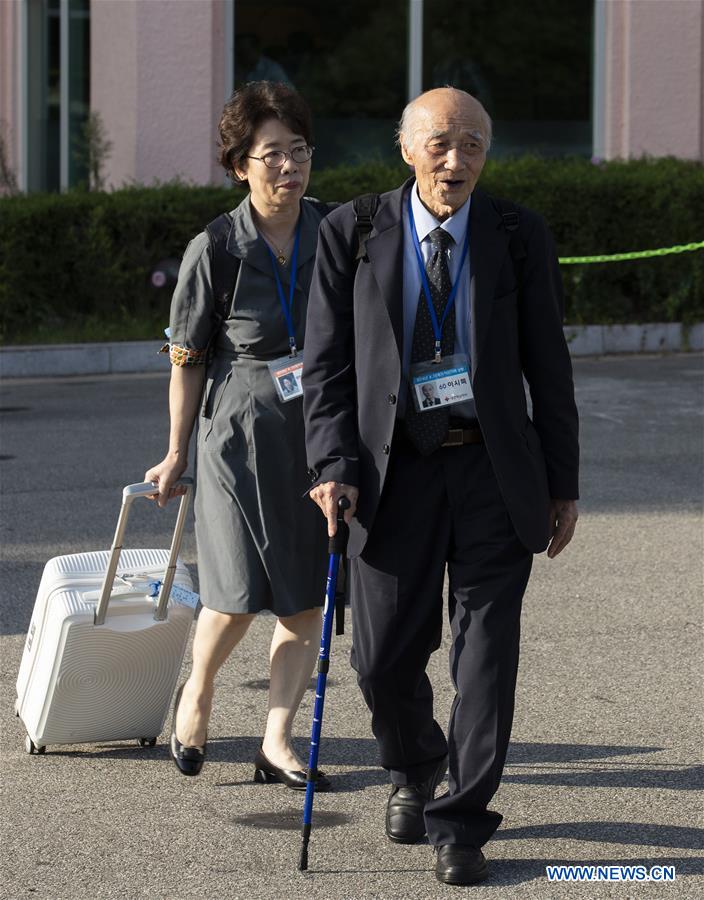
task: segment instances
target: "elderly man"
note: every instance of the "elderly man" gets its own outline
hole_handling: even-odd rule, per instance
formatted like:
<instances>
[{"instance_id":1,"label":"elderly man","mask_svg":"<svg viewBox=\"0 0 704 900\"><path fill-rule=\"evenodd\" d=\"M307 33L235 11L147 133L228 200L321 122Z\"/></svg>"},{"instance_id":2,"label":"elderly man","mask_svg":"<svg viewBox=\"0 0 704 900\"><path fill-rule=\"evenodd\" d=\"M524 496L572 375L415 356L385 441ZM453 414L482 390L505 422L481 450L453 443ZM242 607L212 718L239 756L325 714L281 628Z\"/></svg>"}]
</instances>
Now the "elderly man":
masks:
<instances>
[{"instance_id":1,"label":"elderly man","mask_svg":"<svg viewBox=\"0 0 704 900\"><path fill-rule=\"evenodd\" d=\"M386 809L386 833L393 842L414 843L426 836L437 849L436 874L441 882L467 885L487 877L482 849L502 820L488 805L499 785L511 730L518 659L520 610L534 554L547 549L552 559L571 541L577 518L578 425L569 356L562 330L562 294L556 254L547 227L538 215L475 190L491 139L491 121L479 101L461 91L444 87L422 94L404 110L399 131L401 153L415 175L397 190L381 195L361 260L357 260L361 231L352 203L341 206L322 223L309 303L303 380L307 451L313 486L309 494L327 516L329 533L334 533L336 503L343 493L350 499L349 585L353 622L352 662L372 717L372 727L393 788ZM434 719L432 689L425 671L430 655L441 643L443 586L446 567L449 575L450 669L455 692L447 735ZM423 384L433 384L441 404L423 405ZM449 764L448 792L434 798ZM532 415L528 415L523 376L531 389Z\"/></svg>"}]
</instances>

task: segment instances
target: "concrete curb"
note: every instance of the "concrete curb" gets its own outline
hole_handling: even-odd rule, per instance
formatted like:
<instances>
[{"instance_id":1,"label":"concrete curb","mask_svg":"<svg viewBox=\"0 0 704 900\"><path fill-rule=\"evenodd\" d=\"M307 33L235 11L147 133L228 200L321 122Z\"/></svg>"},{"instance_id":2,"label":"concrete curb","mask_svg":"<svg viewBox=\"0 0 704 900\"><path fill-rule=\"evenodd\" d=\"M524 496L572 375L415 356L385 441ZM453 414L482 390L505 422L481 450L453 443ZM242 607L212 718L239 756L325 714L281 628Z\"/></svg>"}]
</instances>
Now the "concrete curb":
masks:
<instances>
[{"instance_id":1,"label":"concrete curb","mask_svg":"<svg viewBox=\"0 0 704 900\"><path fill-rule=\"evenodd\" d=\"M121 342L54 345L13 346L0 348L0 378L46 377L127 373L169 372L168 355L158 353L163 341ZM704 351L704 322L685 327L680 323L654 323L638 325L602 325L566 326L564 330L572 356L595 356L611 354Z\"/></svg>"},{"instance_id":2,"label":"concrete curb","mask_svg":"<svg viewBox=\"0 0 704 900\"><path fill-rule=\"evenodd\" d=\"M650 323L646 324L566 326L564 330L572 356L601 355L632 353L675 352L698 351L704 350L704 323L697 323L691 326L685 326L680 323Z\"/></svg>"},{"instance_id":3,"label":"concrete curb","mask_svg":"<svg viewBox=\"0 0 704 900\"><path fill-rule=\"evenodd\" d=\"M167 373L170 367L167 354L158 354L163 341L123 342L0 347L0 378L44 377L127 373L162 372Z\"/></svg>"}]
</instances>

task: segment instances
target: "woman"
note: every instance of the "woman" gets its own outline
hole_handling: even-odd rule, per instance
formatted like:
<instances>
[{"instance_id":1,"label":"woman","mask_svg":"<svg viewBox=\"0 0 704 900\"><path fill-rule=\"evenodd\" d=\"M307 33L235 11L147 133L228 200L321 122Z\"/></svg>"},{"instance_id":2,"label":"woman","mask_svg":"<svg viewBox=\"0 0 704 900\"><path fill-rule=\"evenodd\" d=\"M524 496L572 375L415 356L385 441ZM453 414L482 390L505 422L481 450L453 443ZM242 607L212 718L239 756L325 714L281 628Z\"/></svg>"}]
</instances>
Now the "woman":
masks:
<instances>
[{"instance_id":1,"label":"woman","mask_svg":"<svg viewBox=\"0 0 704 900\"><path fill-rule=\"evenodd\" d=\"M192 674L177 692L169 752L180 772L190 776L200 773L206 753L207 728L213 700L215 675L246 632L255 614L268 608L277 616L271 647L269 709L262 744L255 758L255 782L280 781L292 789L305 789L305 771L291 744L292 722L312 672L320 636L320 606L325 586L326 535L315 506L304 501L306 467L300 390L281 391L282 373L300 372L308 291L311 280L322 205L304 200L313 153L310 111L301 97L288 85L255 81L238 90L224 108L220 123L220 163L235 180L248 183L250 194L234 211L226 250L239 259L232 304L219 321L213 292L212 249L206 231L194 238L186 249L172 303L170 329L172 371L169 398L171 421L169 450L163 461L145 473L145 480L159 484L159 505L181 492L172 486L186 468L189 439L198 415L196 527L202 608L194 637ZM330 782L318 772L316 789L328 789Z\"/></svg>"}]
</instances>

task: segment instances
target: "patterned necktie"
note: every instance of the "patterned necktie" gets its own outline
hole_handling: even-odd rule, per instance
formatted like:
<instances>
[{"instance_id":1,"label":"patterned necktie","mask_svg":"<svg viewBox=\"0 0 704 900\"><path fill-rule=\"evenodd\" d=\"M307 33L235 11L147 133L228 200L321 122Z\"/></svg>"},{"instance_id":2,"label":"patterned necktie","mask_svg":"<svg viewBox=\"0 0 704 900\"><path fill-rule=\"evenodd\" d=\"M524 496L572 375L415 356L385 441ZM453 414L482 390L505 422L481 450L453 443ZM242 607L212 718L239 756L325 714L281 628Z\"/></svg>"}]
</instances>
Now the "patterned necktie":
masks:
<instances>
[{"instance_id":1,"label":"patterned necktie","mask_svg":"<svg viewBox=\"0 0 704 900\"><path fill-rule=\"evenodd\" d=\"M409 395L405 418L408 437L422 455L427 455L438 449L446 438L449 421L449 409L442 407L417 412ZM451 289L451 282L448 263L447 250L453 242L452 236L439 226L429 234L433 253L426 267L426 272L432 300L437 319L440 323ZM435 351L435 336L424 292L421 287L414 328L411 355L411 364L434 359ZM454 353L455 331L455 307L453 303L442 329L441 349L443 358Z\"/></svg>"}]
</instances>

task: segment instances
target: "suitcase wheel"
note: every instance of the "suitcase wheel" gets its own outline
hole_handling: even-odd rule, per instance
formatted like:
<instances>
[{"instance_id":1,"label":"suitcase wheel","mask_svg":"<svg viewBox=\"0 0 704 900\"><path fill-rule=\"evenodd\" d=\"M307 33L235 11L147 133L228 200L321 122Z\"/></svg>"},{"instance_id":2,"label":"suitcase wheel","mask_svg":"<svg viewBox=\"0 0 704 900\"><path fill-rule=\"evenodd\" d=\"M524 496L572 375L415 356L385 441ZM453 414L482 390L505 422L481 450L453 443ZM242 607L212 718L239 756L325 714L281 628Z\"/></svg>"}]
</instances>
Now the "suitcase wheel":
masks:
<instances>
[{"instance_id":1,"label":"suitcase wheel","mask_svg":"<svg viewBox=\"0 0 704 900\"><path fill-rule=\"evenodd\" d=\"M28 754L32 755L36 754L43 755L46 751L46 746L36 746L28 734L25 739L25 749Z\"/></svg>"},{"instance_id":2,"label":"suitcase wheel","mask_svg":"<svg viewBox=\"0 0 704 900\"><path fill-rule=\"evenodd\" d=\"M151 738L138 738L138 745L141 747L150 747L150 748L155 746L157 742L157 737Z\"/></svg>"}]
</instances>

